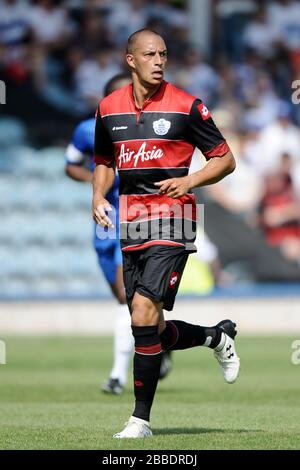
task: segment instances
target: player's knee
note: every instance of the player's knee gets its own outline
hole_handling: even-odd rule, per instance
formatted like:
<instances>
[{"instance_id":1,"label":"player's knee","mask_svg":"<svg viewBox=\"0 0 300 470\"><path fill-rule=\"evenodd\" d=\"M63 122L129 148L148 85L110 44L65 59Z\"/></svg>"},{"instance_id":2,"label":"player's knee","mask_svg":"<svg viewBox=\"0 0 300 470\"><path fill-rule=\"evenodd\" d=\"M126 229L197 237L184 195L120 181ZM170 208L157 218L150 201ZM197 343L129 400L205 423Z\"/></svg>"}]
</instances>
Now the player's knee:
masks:
<instances>
[{"instance_id":1,"label":"player's knee","mask_svg":"<svg viewBox=\"0 0 300 470\"><path fill-rule=\"evenodd\" d=\"M152 301L149 299L139 296L138 298L134 298L131 306L132 318L132 325L137 326L143 326L154 325L159 323L159 315Z\"/></svg>"}]
</instances>

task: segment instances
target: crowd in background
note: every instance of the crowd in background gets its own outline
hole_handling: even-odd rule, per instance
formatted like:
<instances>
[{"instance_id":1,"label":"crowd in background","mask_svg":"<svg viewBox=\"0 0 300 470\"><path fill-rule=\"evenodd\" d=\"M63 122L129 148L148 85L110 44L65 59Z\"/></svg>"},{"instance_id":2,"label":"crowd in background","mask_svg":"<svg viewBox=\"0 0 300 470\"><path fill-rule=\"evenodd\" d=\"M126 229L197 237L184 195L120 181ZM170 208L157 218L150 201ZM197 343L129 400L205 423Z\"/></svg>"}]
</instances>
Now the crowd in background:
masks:
<instances>
[{"instance_id":1,"label":"crowd in background","mask_svg":"<svg viewBox=\"0 0 300 470\"><path fill-rule=\"evenodd\" d=\"M206 55L190 41L188 7L185 1L149 0L94 0L89 1L71 0L67 1L45 0L1 0L0 5L0 75L12 86L18 97L18 101L13 110L16 116L27 118L22 100L29 94L45 107L44 116L62 115L73 123L94 112L107 80L125 68L124 49L128 36L134 31L144 27L154 29L164 37L168 48L168 66L166 79L202 99L212 111L216 122L226 137L237 160L237 169L233 174L218 184L207 188L206 195L251 227L260 227L268 244L279 247L283 256L292 262L300 262L300 225L299 221L300 187L300 106L292 102L292 83L300 77L300 2L295 0L212 0L211 36ZM34 108L26 111L32 117ZM71 135L65 135L66 142ZM55 131L52 136L55 143Z\"/></svg>"}]
</instances>

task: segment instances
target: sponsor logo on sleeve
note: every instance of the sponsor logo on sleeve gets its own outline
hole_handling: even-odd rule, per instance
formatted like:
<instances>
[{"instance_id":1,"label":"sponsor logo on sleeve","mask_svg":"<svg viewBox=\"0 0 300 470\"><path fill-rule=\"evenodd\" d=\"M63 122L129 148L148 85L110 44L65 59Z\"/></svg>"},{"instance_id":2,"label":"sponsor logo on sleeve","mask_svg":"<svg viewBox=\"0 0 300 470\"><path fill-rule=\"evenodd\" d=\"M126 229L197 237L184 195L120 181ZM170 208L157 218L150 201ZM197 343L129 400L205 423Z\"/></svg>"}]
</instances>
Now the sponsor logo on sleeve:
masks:
<instances>
[{"instance_id":1,"label":"sponsor logo on sleeve","mask_svg":"<svg viewBox=\"0 0 300 470\"><path fill-rule=\"evenodd\" d=\"M211 114L207 107L202 103L200 103L197 107L201 115L203 120L206 120L210 118L211 116Z\"/></svg>"}]
</instances>

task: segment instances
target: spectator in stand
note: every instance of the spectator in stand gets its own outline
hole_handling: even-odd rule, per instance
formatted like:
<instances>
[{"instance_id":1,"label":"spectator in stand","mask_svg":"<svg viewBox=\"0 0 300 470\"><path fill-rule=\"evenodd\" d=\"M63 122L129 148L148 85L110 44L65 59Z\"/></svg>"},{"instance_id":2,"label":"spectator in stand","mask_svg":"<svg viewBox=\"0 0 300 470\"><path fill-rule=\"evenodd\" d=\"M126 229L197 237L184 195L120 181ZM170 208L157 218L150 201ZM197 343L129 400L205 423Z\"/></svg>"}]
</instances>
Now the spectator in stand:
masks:
<instances>
[{"instance_id":1,"label":"spectator in stand","mask_svg":"<svg viewBox=\"0 0 300 470\"><path fill-rule=\"evenodd\" d=\"M185 49L184 54L183 62L180 70L175 74L174 78L176 86L183 88L194 96L201 96L208 106L212 106L216 100L220 86L220 78L213 68L202 60L201 54L194 48L191 46L187 49Z\"/></svg>"},{"instance_id":2,"label":"spectator in stand","mask_svg":"<svg viewBox=\"0 0 300 470\"><path fill-rule=\"evenodd\" d=\"M76 41L77 44L82 46L88 55L95 54L99 49L106 48L112 48L113 44L112 36L113 36L112 32L108 30L104 14L96 10L89 10L84 13L83 18L82 24L79 33L79 37Z\"/></svg>"},{"instance_id":3,"label":"spectator in stand","mask_svg":"<svg viewBox=\"0 0 300 470\"><path fill-rule=\"evenodd\" d=\"M252 91L254 92L253 97L249 94L247 103L247 107L244 111L243 120L246 127L252 127L256 126L258 129L262 129L273 123L277 116L280 105L280 100L274 88L274 85L268 72L264 71L257 72L255 85Z\"/></svg>"},{"instance_id":4,"label":"spectator in stand","mask_svg":"<svg viewBox=\"0 0 300 470\"><path fill-rule=\"evenodd\" d=\"M102 92L107 82L114 76L121 72L121 68L113 59L113 49L100 49L95 57L89 58L86 57L82 62L81 61L75 71L74 76L75 91L78 98L82 103L85 103L86 108L86 112L94 110L102 96Z\"/></svg>"},{"instance_id":5,"label":"spectator in stand","mask_svg":"<svg viewBox=\"0 0 300 470\"><path fill-rule=\"evenodd\" d=\"M65 45L67 40L74 31L74 25L71 20L66 8L59 5L63 2L55 0L36 0L35 2L36 6L33 7L30 13L30 21L34 36L38 45L51 52L61 50Z\"/></svg>"},{"instance_id":6,"label":"spectator in stand","mask_svg":"<svg viewBox=\"0 0 300 470\"><path fill-rule=\"evenodd\" d=\"M280 52L286 62L290 62L291 70L294 75L293 79L298 78L300 70L300 5L299 1L291 0L278 0L276 3L272 2L269 7L269 19L276 38L278 51Z\"/></svg>"},{"instance_id":7,"label":"spectator in stand","mask_svg":"<svg viewBox=\"0 0 300 470\"><path fill-rule=\"evenodd\" d=\"M215 13L218 26L217 30L221 33L218 34L217 43L218 44L217 48L219 52L231 60L238 61L242 59L243 53L243 45L241 38L245 26L252 14L256 11L257 5L254 0L246 0L242 1L238 0L219 0L215 3L216 7Z\"/></svg>"},{"instance_id":8,"label":"spectator in stand","mask_svg":"<svg viewBox=\"0 0 300 470\"><path fill-rule=\"evenodd\" d=\"M153 0L149 2L146 8L147 14L148 19L151 20L153 18L158 18L162 21L167 25L172 26L178 26L183 24L187 25L187 16L185 10L180 10L171 5L169 0Z\"/></svg>"},{"instance_id":9,"label":"spectator in stand","mask_svg":"<svg viewBox=\"0 0 300 470\"><path fill-rule=\"evenodd\" d=\"M30 33L30 27L28 11L28 6L25 2L18 0L4 0L0 6L1 10L0 21L0 69L2 67L5 73L17 83L21 83L27 80L30 72L30 68L28 64Z\"/></svg>"},{"instance_id":10,"label":"spectator in stand","mask_svg":"<svg viewBox=\"0 0 300 470\"><path fill-rule=\"evenodd\" d=\"M111 11L107 19L109 28L113 33L113 38L115 45L123 45L126 43L128 36L136 30L143 28L145 26L147 19L147 13L146 8L147 4L146 0L128 0L127 2L121 1L113 2Z\"/></svg>"},{"instance_id":11,"label":"spectator in stand","mask_svg":"<svg viewBox=\"0 0 300 470\"><path fill-rule=\"evenodd\" d=\"M216 183L215 185L207 186L206 191L212 199L227 210L236 214L246 222L252 225L253 216L260 202L262 193L262 181L250 165L245 158L245 151L246 137L245 133L240 133L239 138L232 141L227 137L231 147L235 153L237 161L236 175L230 175L223 181Z\"/></svg>"},{"instance_id":12,"label":"spectator in stand","mask_svg":"<svg viewBox=\"0 0 300 470\"><path fill-rule=\"evenodd\" d=\"M275 51L273 43L275 38L274 32L272 27L269 22L266 10L264 7L260 7L258 11L254 15L253 19L249 22L244 31L243 36L243 42L245 47L253 50L259 55L264 58L268 59L273 57Z\"/></svg>"},{"instance_id":13,"label":"spectator in stand","mask_svg":"<svg viewBox=\"0 0 300 470\"><path fill-rule=\"evenodd\" d=\"M296 51L300 51L300 3L295 0L279 0L271 2L268 9L269 21L279 46L291 52Z\"/></svg>"},{"instance_id":14,"label":"spectator in stand","mask_svg":"<svg viewBox=\"0 0 300 470\"><path fill-rule=\"evenodd\" d=\"M73 33L75 33L75 26L70 17L67 9L61 5L63 1L57 0L36 0L31 7L29 13L29 19L33 37L33 42L31 50L31 61L34 86L43 99L59 109L68 106L63 104L64 100L64 94L60 89L60 83L67 46L68 41L72 38Z\"/></svg>"},{"instance_id":15,"label":"spectator in stand","mask_svg":"<svg viewBox=\"0 0 300 470\"><path fill-rule=\"evenodd\" d=\"M300 221L299 217L300 211L300 204L296 197L292 184L291 176L292 168L292 162L289 154L285 153L281 155L280 168L271 172L265 176L265 188L260 207L260 223L268 243L274 246L278 246L286 258L291 261L300 261Z\"/></svg>"},{"instance_id":16,"label":"spectator in stand","mask_svg":"<svg viewBox=\"0 0 300 470\"><path fill-rule=\"evenodd\" d=\"M274 123L272 123L262 130L260 134L257 152L251 156L251 162L258 172L262 174L267 174L275 170L280 168L282 155L284 153L289 154L293 165L300 162L300 131L298 127L294 125L291 119L291 112L290 105L285 102L281 102L277 114L277 118Z\"/></svg>"}]
</instances>

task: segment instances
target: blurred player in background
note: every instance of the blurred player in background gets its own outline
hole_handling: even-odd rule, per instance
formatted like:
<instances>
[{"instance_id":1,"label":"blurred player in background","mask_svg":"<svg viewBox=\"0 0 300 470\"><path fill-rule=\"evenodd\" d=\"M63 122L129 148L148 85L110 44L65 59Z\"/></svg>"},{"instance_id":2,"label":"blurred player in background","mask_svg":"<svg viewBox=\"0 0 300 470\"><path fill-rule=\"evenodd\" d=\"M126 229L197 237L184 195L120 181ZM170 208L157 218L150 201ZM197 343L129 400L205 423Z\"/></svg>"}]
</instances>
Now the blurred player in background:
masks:
<instances>
[{"instance_id":1,"label":"blurred player in background","mask_svg":"<svg viewBox=\"0 0 300 470\"><path fill-rule=\"evenodd\" d=\"M121 394L127 380L127 373L134 342L131 329L131 321L127 306L123 281L122 264L122 256L120 246L118 224L116 224L116 238L110 238L100 239L97 235L97 226L95 223L93 243L98 259L99 264L114 296L120 304L115 324L114 341L114 363L107 382L101 385L102 391L113 394ZM94 167L93 153L95 126L95 117L80 122L73 133L72 140L66 151L66 172L69 177L77 181L92 183L92 178ZM127 74L120 74L113 77L105 86L104 95L108 95L117 89L132 82ZM118 200L119 178L117 173L113 185L106 195L107 199L116 211L116 220L118 220L119 204ZM170 371L172 366L171 359L171 352L164 354L160 370L160 379L164 378Z\"/></svg>"}]
</instances>

